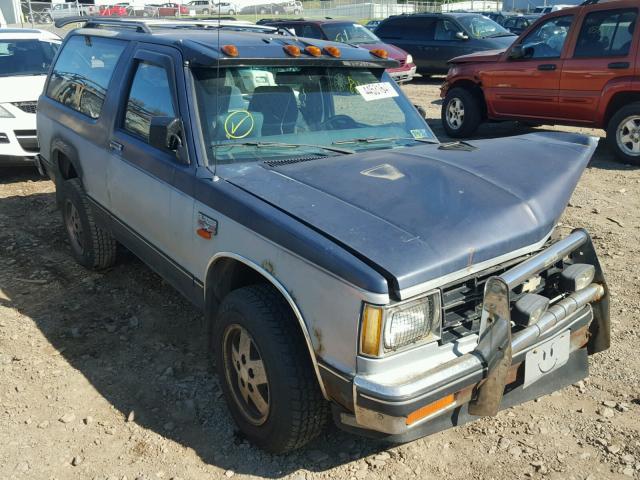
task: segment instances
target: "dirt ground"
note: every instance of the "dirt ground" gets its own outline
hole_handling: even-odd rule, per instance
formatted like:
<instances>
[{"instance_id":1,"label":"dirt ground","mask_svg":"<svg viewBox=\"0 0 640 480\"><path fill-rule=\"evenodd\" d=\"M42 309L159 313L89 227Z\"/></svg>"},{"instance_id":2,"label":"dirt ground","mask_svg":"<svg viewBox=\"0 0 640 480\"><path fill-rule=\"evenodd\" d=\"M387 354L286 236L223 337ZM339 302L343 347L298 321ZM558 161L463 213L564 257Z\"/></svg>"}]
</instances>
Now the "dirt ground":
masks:
<instances>
[{"instance_id":1,"label":"dirt ground","mask_svg":"<svg viewBox=\"0 0 640 480\"><path fill-rule=\"evenodd\" d=\"M391 479L415 478L478 479L563 479L640 478L640 268L640 169L615 163L602 144L580 183L562 220L561 229L584 226L592 233L612 291L613 347L591 358L590 379L544 398L502 412L496 416L404 445L391 447L345 434L332 426L306 449L284 457L271 456L252 447L237 434L226 409L217 378L212 374L199 324L201 315L135 257L125 255L113 269L102 273L91 273L73 263L54 201L53 186L30 169L0 171L0 479L128 479L292 478L297 480L322 478ZM404 87L414 102L426 107L434 130L443 139L439 118L438 81L419 81ZM485 137L526 133L532 130L510 123L483 127L479 135ZM601 137L601 131L584 131Z\"/></svg>"}]
</instances>

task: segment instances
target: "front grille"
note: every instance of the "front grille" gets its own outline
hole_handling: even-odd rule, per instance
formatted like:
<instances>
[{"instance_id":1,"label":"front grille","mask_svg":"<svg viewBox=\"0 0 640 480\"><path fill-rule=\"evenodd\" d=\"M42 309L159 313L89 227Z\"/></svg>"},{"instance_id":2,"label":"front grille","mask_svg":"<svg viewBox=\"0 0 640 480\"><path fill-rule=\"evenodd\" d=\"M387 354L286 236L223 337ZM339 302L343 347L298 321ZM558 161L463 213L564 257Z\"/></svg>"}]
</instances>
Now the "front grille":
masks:
<instances>
[{"instance_id":1,"label":"front grille","mask_svg":"<svg viewBox=\"0 0 640 480\"><path fill-rule=\"evenodd\" d=\"M18 141L18 142L23 149L28 152L38 152L39 148L36 130L15 130L14 132Z\"/></svg>"},{"instance_id":2,"label":"front grille","mask_svg":"<svg viewBox=\"0 0 640 480\"><path fill-rule=\"evenodd\" d=\"M482 311L482 303L486 281L492 276L500 275L524 259L520 258L445 286L441 289L442 293L442 342L446 343L479 331ZM539 293L553 299L558 293L557 278L565 263L560 262L551 266L540 274L541 283L533 290L528 293ZM511 301L512 305L523 295L522 288L518 287L511 292Z\"/></svg>"},{"instance_id":3,"label":"front grille","mask_svg":"<svg viewBox=\"0 0 640 480\"><path fill-rule=\"evenodd\" d=\"M25 102L14 102L13 105L25 112L28 113L35 114L37 110L37 102L35 101L27 101Z\"/></svg>"}]
</instances>

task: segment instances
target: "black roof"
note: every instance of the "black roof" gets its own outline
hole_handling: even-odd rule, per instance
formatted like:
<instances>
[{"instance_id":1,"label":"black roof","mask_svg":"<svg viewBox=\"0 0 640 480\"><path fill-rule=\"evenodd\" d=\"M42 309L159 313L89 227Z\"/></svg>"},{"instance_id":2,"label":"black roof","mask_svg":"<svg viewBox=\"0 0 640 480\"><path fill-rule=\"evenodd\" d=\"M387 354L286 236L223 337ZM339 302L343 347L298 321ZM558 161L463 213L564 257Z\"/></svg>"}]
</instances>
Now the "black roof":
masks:
<instances>
[{"instance_id":1,"label":"black roof","mask_svg":"<svg viewBox=\"0 0 640 480\"><path fill-rule=\"evenodd\" d=\"M291 36L285 36L272 33L258 33L221 28L212 22L157 21L107 20L85 18L76 22L86 22L86 26L72 31L66 38L76 35L89 35L152 43L178 48L182 53L185 60L197 65L212 65L219 59L229 63L240 63L250 61L255 64L264 59L272 60L276 63L288 64L302 62L332 65L356 65L387 68L396 66L397 62L390 60L383 60L373 56L368 50L342 43ZM296 45L303 51L306 46L313 45L323 48L330 46L338 47L341 53L338 59L325 54L319 57L313 57L304 53L299 57L291 57L282 48L287 45ZM235 45L239 53L238 57L229 57L220 50L223 45ZM57 25L65 22L56 22Z\"/></svg>"}]
</instances>

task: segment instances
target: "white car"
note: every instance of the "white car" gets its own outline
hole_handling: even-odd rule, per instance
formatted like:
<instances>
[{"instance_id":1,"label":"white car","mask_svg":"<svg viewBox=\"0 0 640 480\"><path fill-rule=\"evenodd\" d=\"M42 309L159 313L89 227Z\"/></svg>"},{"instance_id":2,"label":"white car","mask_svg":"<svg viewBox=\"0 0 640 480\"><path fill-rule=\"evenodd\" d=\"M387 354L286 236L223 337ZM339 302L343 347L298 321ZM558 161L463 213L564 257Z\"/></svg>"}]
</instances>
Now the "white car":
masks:
<instances>
[{"instance_id":1,"label":"white car","mask_svg":"<svg viewBox=\"0 0 640 480\"><path fill-rule=\"evenodd\" d=\"M31 29L1 29L0 34L0 166L33 164L33 158L38 152L38 145L36 133L36 111L38 98L42 91L49 68L61 43L60 37L48 31Z\"/></svg>"}]
</instances>

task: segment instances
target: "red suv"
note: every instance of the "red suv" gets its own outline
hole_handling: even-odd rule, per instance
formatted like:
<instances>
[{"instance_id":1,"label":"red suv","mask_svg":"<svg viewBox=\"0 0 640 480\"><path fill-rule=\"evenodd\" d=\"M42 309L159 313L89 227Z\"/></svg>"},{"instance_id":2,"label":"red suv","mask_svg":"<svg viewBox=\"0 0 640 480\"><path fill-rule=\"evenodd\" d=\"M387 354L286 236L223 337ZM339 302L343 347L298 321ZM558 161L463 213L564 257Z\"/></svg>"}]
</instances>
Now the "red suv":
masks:
<instances>
[{"instance_id":1,"label":"red suv","mask_svg":"<svg viewBox=\"0 0 640 480\"><path fill-rule=\"evenodd\" d=\"M640 165L640 40L637 25L639 0L588 0L582 6L555 12L541 18L531 26L505 51L484 52L459 57L452 59L449 71L441 90L443 101L441 117L447 134L457 138L470 136L484 120L517 120L532 124L562 124L606 129L608 142L618 157L625 162Z\"/></svg>"}]
</instances>

